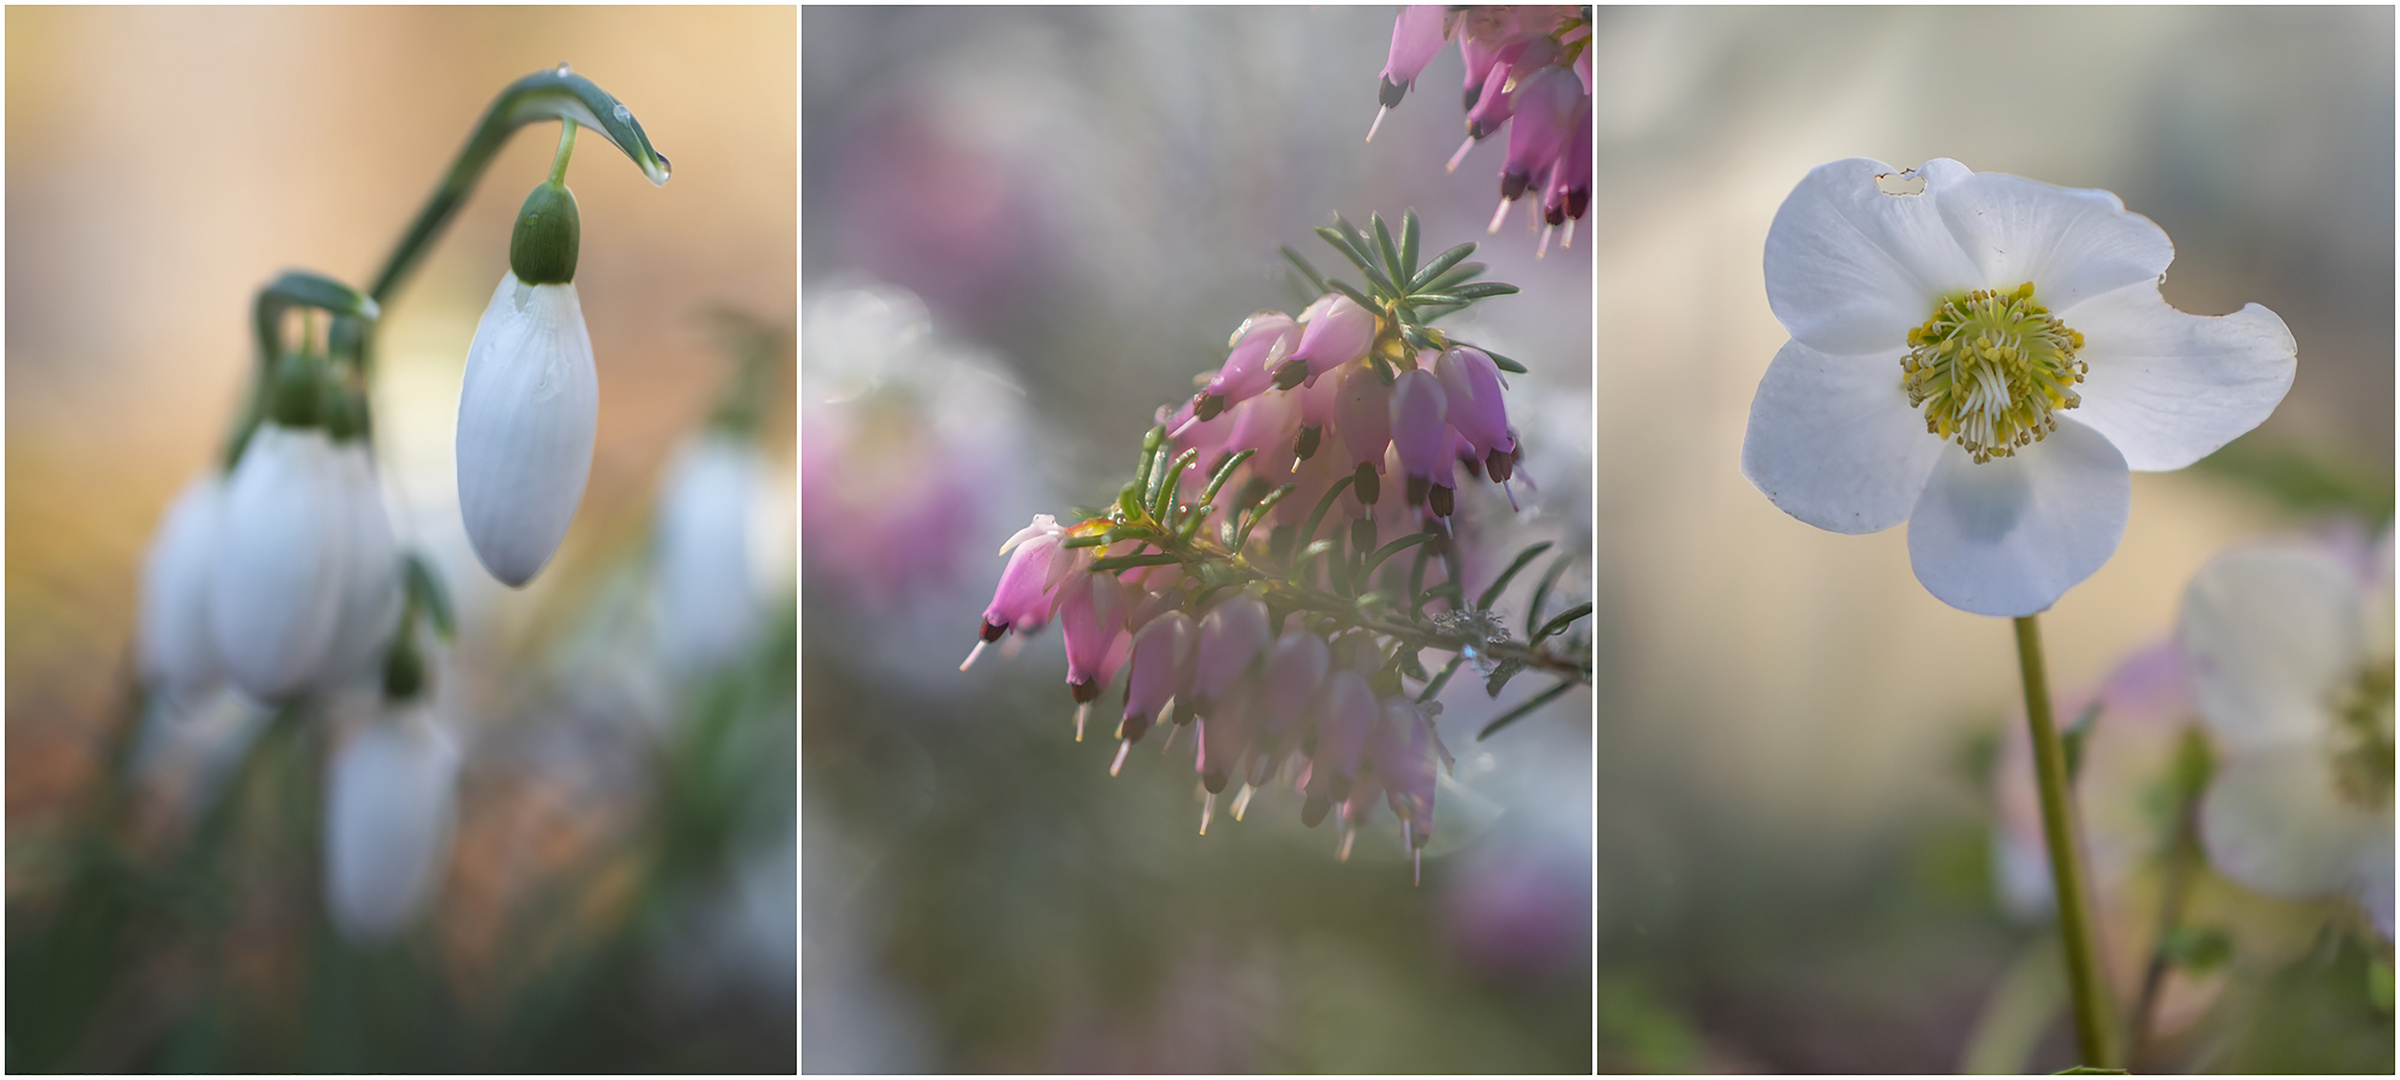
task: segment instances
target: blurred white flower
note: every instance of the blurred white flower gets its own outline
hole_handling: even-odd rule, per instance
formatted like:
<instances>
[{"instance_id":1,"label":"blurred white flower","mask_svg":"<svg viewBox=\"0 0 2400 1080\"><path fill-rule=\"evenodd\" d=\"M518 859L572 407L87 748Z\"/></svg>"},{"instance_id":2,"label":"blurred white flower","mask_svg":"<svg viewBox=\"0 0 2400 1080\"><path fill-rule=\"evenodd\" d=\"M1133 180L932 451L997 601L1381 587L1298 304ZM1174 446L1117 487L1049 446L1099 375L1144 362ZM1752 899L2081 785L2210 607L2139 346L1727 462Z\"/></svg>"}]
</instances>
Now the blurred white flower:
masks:
<instances>
[{"instance_id":1,"label":"blurred white flower","mask_svg":"<svg viewBox=\"0 0 2400 1080\"><path fill-rule=\"evenodd\" d=\"M760 611L750 551L754 494L764 470L757 451L743 439L712 430L679 448L667 472L656 512L657 543L653 591L660 654L671 668L689 673L737 658L756 633Z\"/></svg>"},{"instance_id":2,"label":"blurred white flower","mask_svg":"<svg viewBox=\"0 0 2400 1080\"><path fill-rule=\"evenodd\" d=\"M2130 500L2129 470L2179 470L2260 424L2282 399L2293 378L2297 345L2279 317L2255 304L2223 317L2191 316L2168 307L2157 286L2175 253L2165 232L2105 191L2067 189L1936 159L1907 172L1857 157L1815 168L1779 208L1765 244L1768 303L1791 336L1763 377L1752 406L1742 457L1743 473L1781 509L1819 528L1859 535L1906 522L1912 566L1921 583L1945 604L1982 615L2025 616L2045 609L2106 562L2122 537Z\"/></svg>"},{"instance_id":3,"label":"blurred white flower","mask_svg":"<svg viewBox=\"0 0 2400 1080\"><path fill-rule=\"evenodd\" d=\"M337 929L354 942L369 943L391 937L411 924L438 890L446 868L455 819L455 788L461 755L459 747L425 698L406 706L381 705L333 755L327 777L324 834L327 903Z\"/></svg>"},{"instance_id":4,"label":"blurred white flower","mask_svg":"<svg viewBox=\"0 0 2400 1080\"><path fill-rule=\"evenodd\" d=\"M397 626L402 606L399 554L369 447L363 439L335 444L334 454L342 498L337 511L344 548L344 568L340 585L340 615L318 682L329 690L381 675L384 652Z\"/></svg>"},{"instance_id":5,"label":"blurred white flower","mask_svg":"<svg viewBox=\"0 0 2400 1080\"><path fill-rule=\"evenodd\" d=\"M186 485L163 515L144 558L137 625L139 655L143 680L173 696L189 696L214 684L221 674L209 627L206 602L225 487L221 474L212 467Z\"/></svg>"},{"instance_id":6,"label":"blurred white flower","mask_svg":"<svg viewBox=\"0 0 2400 1080\"><path fill-rule=\"evenodd\" d=\"M2393 567L2391 539L2385 535L2373 580L2364 581L2331 555L2314 547L2264 546L2228 552L2201 568L2186 591L2177 629L2202 715L2223 748L2223 758L2202 806L2202 836L2212 863L2227 876L2269 896L2300 897L2354 893L2387 939L2393 932L2394 898Z\"/></svg>"},{"instance_id":7,"label":"blurred white flower","mask_svg":"<svg viewBox=\"0 0 2400 1080\"><path fill-rule=\"evenodd\" d=\"M226 484L206 598L207 617L215 648L234 684L259 701L278 702L312 683L331 645L341 608L346 530L341 512L345 498L334 448L324 431L312 428L289 429L271 421L260 424Z\"/></svg>"},{"instance_id":8,"label":"blurred white flower","mask_svg":"<svg viewBox=\"0 0 2400 1080\"><path fill-rule=\"evenodd\" d=\"M456 451L460 513L478 558L494 577L513 587L522 587L550 560L572 521L588 479L597 425L597 376L593 351L573 284L524 285L513 272L503 277L479 323L470 349L458 409Z\"/></svg>"}]
</instances>

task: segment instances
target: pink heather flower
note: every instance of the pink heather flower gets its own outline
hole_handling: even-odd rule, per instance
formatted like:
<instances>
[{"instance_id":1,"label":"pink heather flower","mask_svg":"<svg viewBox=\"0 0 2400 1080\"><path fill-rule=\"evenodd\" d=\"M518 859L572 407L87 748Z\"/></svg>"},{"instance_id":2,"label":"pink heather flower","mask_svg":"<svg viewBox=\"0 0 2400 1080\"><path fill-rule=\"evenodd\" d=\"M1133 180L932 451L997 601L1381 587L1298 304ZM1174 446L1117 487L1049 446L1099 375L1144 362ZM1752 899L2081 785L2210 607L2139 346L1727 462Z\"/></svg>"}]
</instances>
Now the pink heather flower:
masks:
<instances>
[{"instance_id":1,"label":"pink heather flower","mask_svg":"<svg viewBox=\"0 0 2400 1080\"><path fill-rule=\"evenodd\" d=\"M1380 77L1378 96L1379 110L1366 138L1371 142L1384 116L1401 102L1419 74L1445 44L1451 22L1446 5L1408 5L1402 7L1397 17L1386 65Z\"/></svg>"},{"instance_id":2,"label":"pink heather flower","mask_svg":"<svg viewBox=\"0 0 2400 1080\"><path fill-rule=\"evenodd\" d=\"M1303 822L1311 828L1320 822L1334 803L1348 798L1358 774L1358 763L1380 714L1374 695L1364 676L1354 668L1345 665L1334 672L1328 681L1317 723L1317 742L1311 758Z\"/></svg>"},{"instance_id":3,"label":"pink heather flower","mask_svg":"<svg viewBox=\"0 0 2400 1080\"><path fill-rule=\"evenodd\" d=\"M1565 226L1565 232L1561 242L1562 247L1571 247L1574 221L1579 220L1588 206L1592 165L1592 142L1591 99L1586 95L1578 104L1575 116L1571 122L1571 135L1550 173L1551 178L1544 195L1544 218L1546 226L1541 249L1537 249L1537 259L1546 249L1550 227Z\"/></svg>"},{"instance_id":4,"label":"pink heather flower","mask_svg":"<svg viewBox=\"0 0 2400 1080\"><path fill-rule=\"evenodd\" d=\"M1199 734L1194 769L1201 777L1213 808L1213 797L1225 790L1257 731L1255 694L1246 685L1241 691L1227 696L1218 707L1198 720Z\"/></svg>"},{"instance_id":5,"label":"pink heather flower","mask_svg":"<svg viewBox=\"0 0 2400 1080\"><path fill-rule=\"evenodd\" d=\"M1468 139L1451 163L1452 170L1468 148L1497 131L1512 116L1513 102L1506 88L1511 68L1505 64L1495 64L1490 67L1466 116Z\"/></svg>"},{"instance_id":6,"label":"pink heather flower","mask_svg":"<svg viewBox=\"0 0 2400 1080\"><path fill-rule=\"evenodd\" d=\"M1087 705L1114 676L1116 665L1122 662L1124 651L1113 648L1123 636L1127 603L1122 586L1113 573L1084 571L1072 572L1061 586L1058 613L1063 629L1068 662L1067 681L1078 705Z\"/></svg>"},{"instance_id":7,"label":"pink heather flower","mask_svg":"<svg viewBox=\"0 0 2400 1080\"><path fill-rule=\"evenodd\" d=\"M1543 67L1521 83L1511 99L1514 117L1500 178L1501 199L1488 231L1496 234L1511 204L1529 189L1542 190L1550 172L1571 139L1571 128L1583 98L1570 72L1558 67Z\"/></svg>"},{"instance_id":8,"label":"pink heather flower","mask_svg":"<svg viewBox=\"0 0 2400 1080\"><path fill-rule=\"evenodd\" d=\"M1435 738L1431 723L1418 706L1406 697L1392 697L1384 703L1382 720L1366 748L1367 757L1386 795L1387 803L1402 823L1404 842L1414 859L1416 878L1421 882L1422 851L1434 832L1433 812L1437 780L1434 764Z\"/></svg>"},{"instance_id":9,"label":"pink heather flower","mask_svg":"<svg viewBox=\"0 0 2400 1080\"><path fill-rule=\"evenodd\" d=\"M1331 664L1330 648L1322 638L1295 623L1279 637L1269 651L1259 688L1258 718L1265 744L1281 749L1296 740L1301 720L1310 714ZM1264 784L1263 769L1254 767L1251 784Z\"/></svg>"},{"instance_id":10,"label":"pink heather flower","mask_svg":"<svg viewBox=\"0 0 2400 1080\"><path fill-rule=\"evenodd\" d=\"M1311 459L1322 442L1326 427L1335 421L1337 412L1339 375L1331 379L1313 379L1288 395L1297 398L1300 426L1293 440L1294 455L1301 460Z\"/></svg>"},{"instance_id":11,"label":"pink heather flower","mask_svg":"<svg viewBox=\"0 0 2400 1080\"><path fill-rule=\"evenodd\" d=\"M1360 776L1340 805L1341 838L1337 853L1338 860L1347 861L1357 834L1372 811L1379 796L1383 794L1382 777L1369 770Z\"/></svg>"},{"instance_id":12,"label":"pink heather flower","mask_svg":"<svg viewBox=\"0 0 2400 1080\"><path fill-rule=\"evenodd\" d=\"M1501 376L1495 363L1481 350L1461 345L1444 350L1432 365L1444 393L1447 420L1471 448L1465 457L1484 462L1495 482L1504 482L1511 477L1517 445L1508 426Z\"/></svg>"},{"instance_id":13,"label":"pink heather flower","mask_svg":"<svg viewBox=\"0 0 2400 1080\"><path fill-rule=\"evenodd\" d=\"M1000 547L1000 555L1015 553L1001 575L992 600L983 615L978 642L959 669L965 671L987 646L1012 629L1021 634L1037 630L1047 623L1058 601L1052 590L1076 560L1076 549L1062 548L1066 530L1057 525L1053 515L1036 515L1029 526L1013 535Z\"/></svg>"},{"instance_id":14,"label":"pink heather flower","mask_svg":"<svg viewBox=\"0 0 2400 1080\"><path fill-rule=\"evenodd\" d=\"M1416 505L1430 501L1436 515L1447 516L1453 508L1452 491L1454 476L1451 437L1447 426L1445 395L1435 374L1420 368L1401 374L1393 387L1391 428L1394 446L1406 476L1409 504Z\"/></svg>"},{"instance_id":15,"label":"pink heather flower","mask_svg":"<svg viewBox=\"0 0 2400 1080\"><path fill-rule=\"evenodd\" d=\"M1274 383L1274 370L1298 344L1300 327L1291 317L1271 310L1251 317L1235 332L1231 353L1220 370L1192 403L1191 415L1203 421L1211 420L1226 409L1266 391Z\"/></svg>"},{"instance_id":16,"label":"pink heather flower","mask_svg":"<svg viewBox=\"0 0 2400 1080\"><path fill-rule=\"evenodd\" d=\"M1135 636L1131 649L1125 708L1117 734L1126 743L1138 742L1155 722L1170 698L1176 696L1180 686L1188 681L1194 632L1189 617L1178 610L1156 617Z\"/></svg>"},{"instance_id":17,"label":"pink heather flower","mask_svg":"<svg viewBox=\"0 0 2400 1080\"><path fill-rule=\"evenodd\" d=\"M1373 505L1379 498L1379 480L1391 441L1390 410L1391 388L1385 385L1372 367L1361 365L1345 369L1337 386L1336 422L1354 467L1355 482L1352 490L1361 504Z\"/></svg>"},{"instance_id":18,"label":"pink heather flower","mask_svg":"<svg viewBox=\"0 0 2400 1080\"><path fill-rule=\"evenodd\" d=\"M1273 635L1266 606L1259 598L1246 592L1216 606L1200 623L1194 678L1196 712L1209 713L1211 704L1229 691L1271 643Z\"/></svg>"},{"instance_id":19,"label":"pink heather flower","mask_svg":"<svg viewBox=\"0 0 2400 1080\"><path fill-rule=\"evenodd\" d=\"M1377 332L1377 317L1346 296L1330 293L1330 303L1323 299L1311 307L1314 317L1307 319L1299 343L1290 356L1275 372L1275 385L1286 389L1316 377L1343 364L1363 359Z\"/></svg>"}]
</instances>

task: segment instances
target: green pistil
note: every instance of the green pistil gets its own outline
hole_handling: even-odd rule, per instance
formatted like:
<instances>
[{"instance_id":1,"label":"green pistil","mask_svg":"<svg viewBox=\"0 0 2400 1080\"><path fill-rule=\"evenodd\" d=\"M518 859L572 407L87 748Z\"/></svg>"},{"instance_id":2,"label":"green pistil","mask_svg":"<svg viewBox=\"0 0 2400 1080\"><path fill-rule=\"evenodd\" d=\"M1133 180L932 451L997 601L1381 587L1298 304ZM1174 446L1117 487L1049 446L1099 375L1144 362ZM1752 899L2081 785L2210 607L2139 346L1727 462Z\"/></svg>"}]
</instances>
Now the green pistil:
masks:
<instances>
[{"instance_id":1,"label":"green pistil","mask_svg":"<svg viewBox=\"0 0 2400 1080\"><path fill-rule=\"evenodd\" d=\"M2375 810L2390 806L2395 787L2394 700L2394 669L2390 660L2362 669L2352 683L2340 692L2334 704L2345 748L2334 755L2333 770L2337 789L2352 803Z\"/></svg>"},{"instance_id":2,"label":"green pistil","mask_svg":"<svg viewBox=\"0 0 2400 1080\"><path fill-rule=\"evenodd\" d=\"M1901 359L1910 406L1923 408L1928 432L1958 443L1979 463L2010 455L2057 429L2053 412L2078 407L2081 397L2071 388L2084 379L2088 365L2075 359L2085 340L2034 301L2031 282L2010 291L1979 290L1943 299L1928 322L1907 332L1908 353Z\"/></svg>"}]
</instances>

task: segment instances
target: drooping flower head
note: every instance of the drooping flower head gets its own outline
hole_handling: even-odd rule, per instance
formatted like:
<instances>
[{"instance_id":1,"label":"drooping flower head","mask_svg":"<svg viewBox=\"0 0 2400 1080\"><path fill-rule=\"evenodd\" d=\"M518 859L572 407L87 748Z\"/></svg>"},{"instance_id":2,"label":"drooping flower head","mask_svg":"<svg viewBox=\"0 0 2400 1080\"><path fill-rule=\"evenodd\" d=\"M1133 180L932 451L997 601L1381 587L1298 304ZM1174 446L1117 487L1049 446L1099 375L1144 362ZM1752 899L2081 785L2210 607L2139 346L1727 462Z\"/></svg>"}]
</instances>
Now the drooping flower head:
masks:
<instances>
[{"instance_id":1,"label":"drooping flower head","mask_svg":"<svg viewBox=\"0 0 2400 1080\"><path fill-rule=\"evenodd\" d=\"M2130 499L2129 471L2179 470L2258 425L2281 400L2294 376L2296 345L2279 317L2254 303L2226 317L2189 316L2166 305L2157 286L2174 253L2165 233L2105 191L2067 189L1936 159L1906 173L1865 158L1815 168L1778 210L1765 245L1769 305L1792 337L1768 367L1753 403L1742 455L1743 473L1781 509L1821 529L1868 534L1907 521L1911 563L1921 583L1943 602L1973 613L2019 617L2044 610L2109 559L2122 535Z\"/></svg>"}]
</instances>

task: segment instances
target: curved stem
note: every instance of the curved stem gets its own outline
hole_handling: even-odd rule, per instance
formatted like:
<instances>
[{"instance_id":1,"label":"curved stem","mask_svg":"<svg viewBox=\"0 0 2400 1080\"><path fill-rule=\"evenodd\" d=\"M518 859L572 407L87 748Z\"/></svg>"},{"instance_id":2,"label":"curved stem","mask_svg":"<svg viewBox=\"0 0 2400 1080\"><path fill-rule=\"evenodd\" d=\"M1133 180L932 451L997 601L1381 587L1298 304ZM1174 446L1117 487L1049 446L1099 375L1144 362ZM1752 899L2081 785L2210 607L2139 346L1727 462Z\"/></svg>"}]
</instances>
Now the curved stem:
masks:
<instances>
[{"instance_id":1,"label":"curved stem","mask_svg":"<svg viewBox=\"0 0 2400 1080\"><path fill-rule=\"evenodd\" d=\"M564 186L565 174L573 151L578 124L572 119L563 119L561 123L561 135L549 176L549 183L554 186Z\"/></svg>"},{"instance_id":2,"label":"curved stem","mask_svg":"<svg viewBox=\"0 0 2400 1080\"><path fill-rule=\"evenodd\" d=\"M2099 967L2100 960L2070 791L2063 745L2052 712L2036 616L2014 619L2021 674L2025 690L2043 820L2076 1027L2079 1055L2084 1065L2102 1068L2119 1068L2107 992Z\"/></svg>"}]
</instances>

